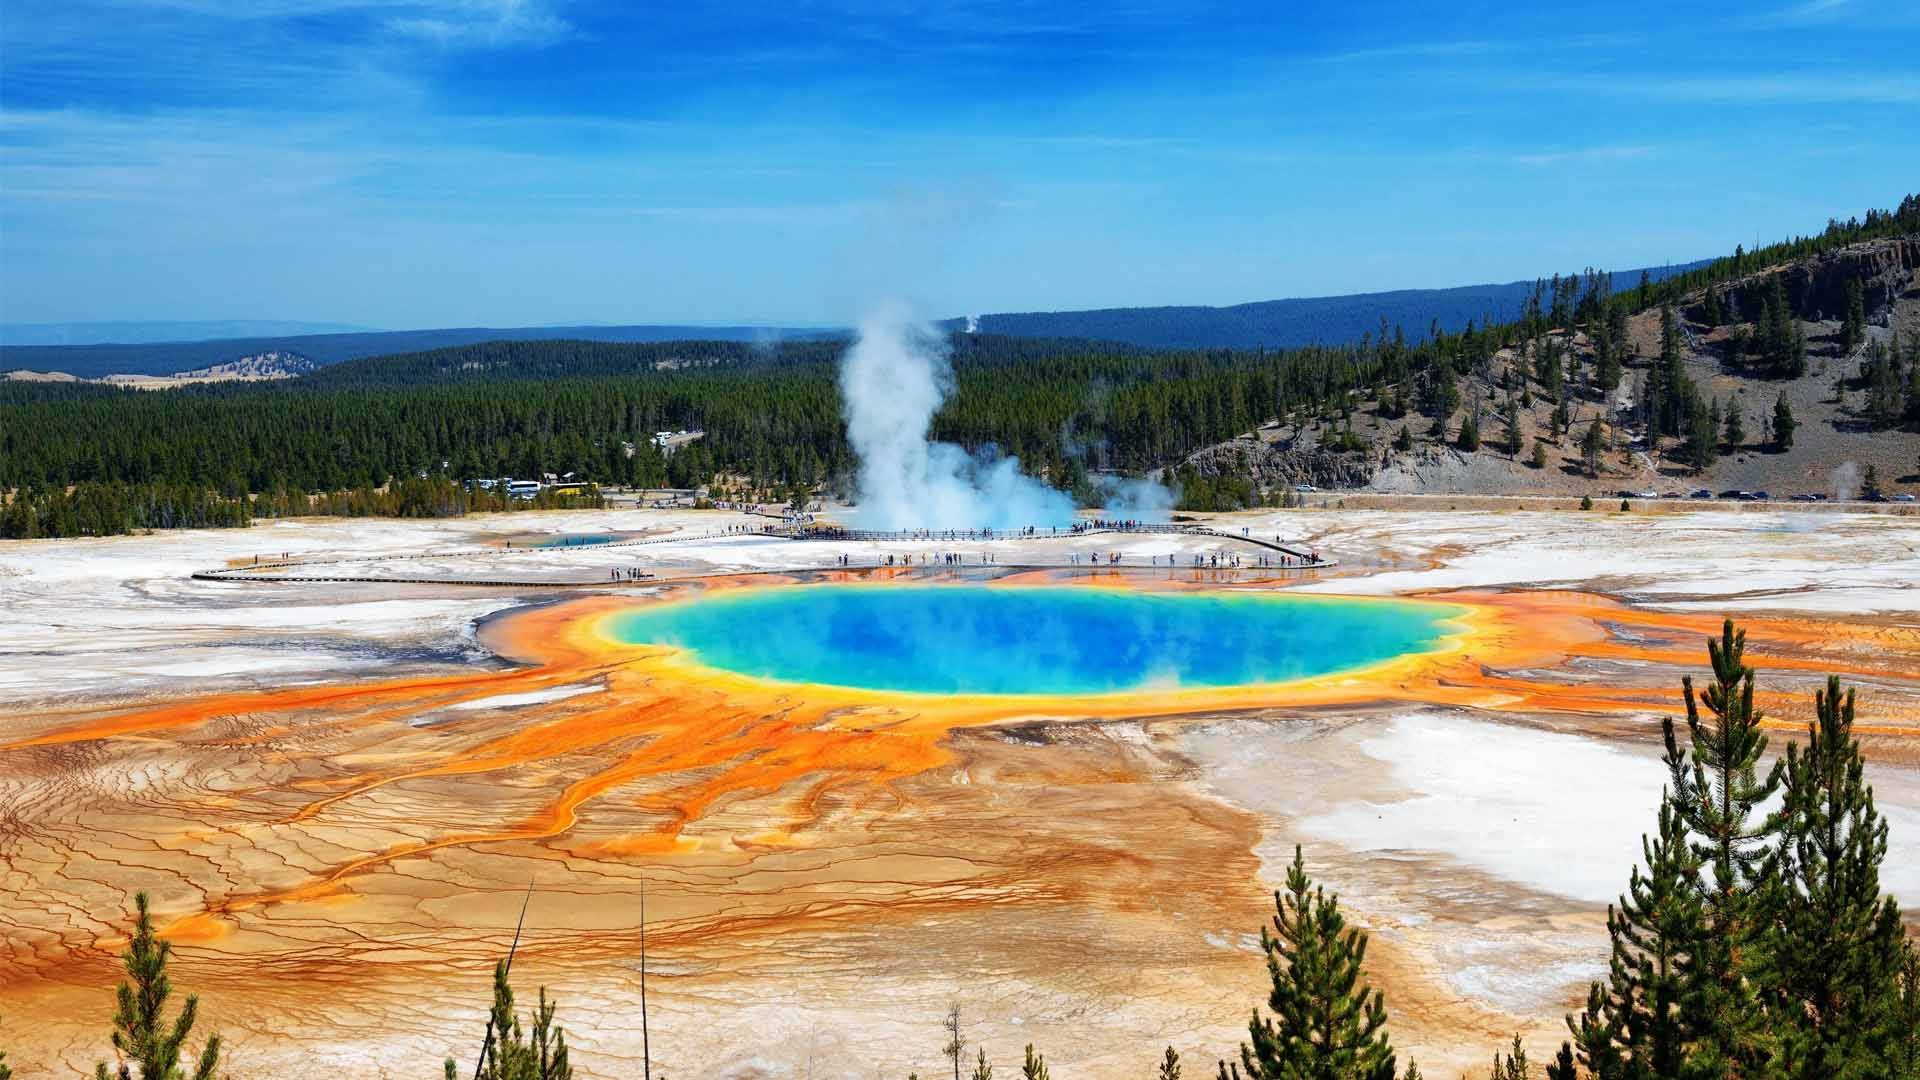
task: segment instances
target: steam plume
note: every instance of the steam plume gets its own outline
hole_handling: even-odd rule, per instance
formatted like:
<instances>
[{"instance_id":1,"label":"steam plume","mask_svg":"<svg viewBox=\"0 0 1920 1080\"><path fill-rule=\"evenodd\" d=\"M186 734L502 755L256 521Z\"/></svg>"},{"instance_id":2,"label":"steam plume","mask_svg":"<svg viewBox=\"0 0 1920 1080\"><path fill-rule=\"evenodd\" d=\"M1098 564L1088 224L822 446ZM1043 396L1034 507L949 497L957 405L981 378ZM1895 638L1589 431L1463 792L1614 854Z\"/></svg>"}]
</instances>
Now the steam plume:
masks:
<instances>
[{"instance_id":1,"label":"steam plume","mask_svg":"<svg viewBox=\"0 0 1920 1080\"><path fill-rule=\"evenodd\" d=\"M944 337L912 316L902 304L888 304L861 321L857 339L841 362L840 381L850 442L859 460L856 520L861 527L877 529L1010 527L1068 525L1074 517L1068 496L1021 473L1016 459L987 451L972 455L957 445L929 440L931 420L952 389L949 347Z\"/></svg>"},{"instance_id":2,"label":"steam plume","mask_svg":"<svg viewBox=\"0 0 1920 1080\"><path fill-rule=\"evenodd\" d=\"M1833 498L1837 501L1846 501L1854 499L1859 490L1861 482L1861 470L1855 462L1847 461L1833 470L1830 475L1830 485Z\"/></svg>"},{"instance_id":3,"label":"steam plume","mask_svg":"<svg viewBox=\"0 0 1920 1080\"><path fill-rule=\"evenodd\" d=\"M1169 487L1149 479L1128 479L1112 476L1102 476L1096 479L1096 486L1104 500L1102 516L1151 523L1164 523L1169 521L1178 497Z\"/></svg>"}]
</instances>

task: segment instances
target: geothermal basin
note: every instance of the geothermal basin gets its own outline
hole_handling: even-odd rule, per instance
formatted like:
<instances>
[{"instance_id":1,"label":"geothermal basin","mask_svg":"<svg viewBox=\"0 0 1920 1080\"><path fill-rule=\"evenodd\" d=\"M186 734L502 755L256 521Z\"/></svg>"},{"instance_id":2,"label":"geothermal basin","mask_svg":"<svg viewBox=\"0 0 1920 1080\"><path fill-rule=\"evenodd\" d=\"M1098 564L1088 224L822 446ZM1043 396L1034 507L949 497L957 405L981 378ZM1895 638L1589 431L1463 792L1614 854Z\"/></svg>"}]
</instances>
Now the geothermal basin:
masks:
<instances>
[{"instance_id":1,"label":"geothermal basin","mask_svg":"<svg viewBox=\"0 0 1920 1080\"><path fill-rule=\"evenodd\" d=\"M112 1052L104 1036L133 889L149 892L185 988L249 1076L423 1075L451 1052L468 1062L485 1023L488 986L534 884L513 976L523 1001L547 986L583 1077L638 1074L638 895L646 889L653 1066L723 1080L927 1074L939 1064L940 1018L959 999L969 1042L1014 1062L1029 1041L1084 1080L1148 1075L1168 1044L1199 1068L1234 1051L1267 987L1257 939L1294 849L1371 937L1367 979L1385 992L1397 1048L1434 1076L1475 1066L1518 1031L1544 1051L1606 964L1606 905L1624 887L1666 780L1659 729L1726 613L1746 627L1775 753L1803 735L1814 689L1833 671L1858 687L1869 779L1893 832L1882 884L1920 922L1920 524L1909 518L1686 510L1665 514L1283 511L1210 518L1211 531L968 540L791 540L754 534L762 519L720 511L529 512L433 522L315 521L146 537L0 544L0 1006L0 1042L22 1079L83 1073ZM1227 567L1248 532L1332 552L1339 568ZM1793 526L1820 521L1820 545Z\"/></svg>"}]
</instances>

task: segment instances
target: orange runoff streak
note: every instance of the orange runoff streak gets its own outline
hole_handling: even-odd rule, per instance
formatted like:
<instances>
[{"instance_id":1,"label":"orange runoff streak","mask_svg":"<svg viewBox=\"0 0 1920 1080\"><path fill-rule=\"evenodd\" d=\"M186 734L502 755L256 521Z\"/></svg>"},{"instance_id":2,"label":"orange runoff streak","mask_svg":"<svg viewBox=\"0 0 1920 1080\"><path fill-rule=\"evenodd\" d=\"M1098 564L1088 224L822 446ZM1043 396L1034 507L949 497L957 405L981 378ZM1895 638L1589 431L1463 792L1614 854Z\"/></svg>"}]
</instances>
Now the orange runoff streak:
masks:
<instances>
[{"instance_id":1,"label":"orange runoff streak","mask_svg":"<svg viewBox=\"0 0 1920 1080\"><path fill-rule=\"evenodd\" d=\"M574 829L585 806L637 781L674 777L678 781L633 797L633 805L659 820L649 831L592 842L581 851L601 858L658 854L683 848L687 829L729 797L805 788L775 839L792 837L817 818L820 799L834 790L864 786L880 790L951 761L943 742L957 728L1036 718L1098 719L1391 702L1447 704L1513 712L1676 713L1682 708L1677 688L1573 682L1563 672L1569 660L1592 659L1697 668L1705 665L1702 639L1719 631L1718 618L1637 609L1610 598L1571 592L1460 592L1416 598L1455 606L1454 631L1433 650L1356 669L1282 684L1089 695L928 695L774 683L704 667L674 649L621 643L608 632L608 619L635 601L600 596L510 615L485 628L491 646L529 666L505 671L200 698L97 717L1 745L0 751L182 731L224 716L263 714L361 726L395 724L450 705L505 693L604 679L607 693L586 706L572 700L520 711L501 734L412 766L346 776L343 789L312 800L279 823L292 826L334 814L381 787L427 778L503 772L530 764L599 754L595 769L564 784L546 804L514 821L398 844L345 861L292 888L233 895L209 903L211 913L333 894L348 878L397 860L452 847L559 837ZM1746 619L1750 660L1756 667L1910 679L1920 675L1920 635L1898 628L1803 619ZM711 580L669 595L783 585L792 580L765 575ZM1920 735L1911 707L1860 726L1863 732ZM1768 708L1805 711L1795 694L1761 693ZM173 933L207 935L207 914L176 922ZM1163 579L1144 587L1185 591L1223 586ZM835 574L834 580L884 580L896 575Z\"/></svg>"}]
</instances>

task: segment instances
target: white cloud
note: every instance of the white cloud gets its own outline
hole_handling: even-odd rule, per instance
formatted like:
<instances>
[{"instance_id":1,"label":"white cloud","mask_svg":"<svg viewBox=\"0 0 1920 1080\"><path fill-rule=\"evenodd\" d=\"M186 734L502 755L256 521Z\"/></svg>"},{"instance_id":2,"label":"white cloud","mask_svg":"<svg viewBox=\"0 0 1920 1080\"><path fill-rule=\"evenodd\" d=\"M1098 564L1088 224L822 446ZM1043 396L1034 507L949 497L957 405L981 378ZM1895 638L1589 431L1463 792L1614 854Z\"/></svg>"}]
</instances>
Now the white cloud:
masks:
<instances>
[{"instance_id":1,"label":"white cloud","mask_svg":"<svg viewBox=\"0 0 1920 1080\"><path fill-rule=\"evenodd\" d=\"M6 30L9 44L33 52L50 47L63 53L77 47L72 41L73 30L84 24L89 39L131 39L150 44L155 39L176 43L208 40L233 45L229 31L237 24L262 32L316 18L358 19L363 31L359 40L340 43L343 48L378 46L382 39L457 48L494 48L551 44L572 37L576 28L556 10L566 0L242 0L92 0L60 13L12 21ZM313 41L299 41L300 48L326 50Z\"/></svg>"},{"instance_id":2,"label":"white cloud","mask_svg":"<svg viewBox=\"0 0 1920 1080\"><path fill-rule=\"evenodd\" d=\"M1736 104L1777 104L1844 103L1899 105L1920 104L1920 76L1908 73L1888 73L1835 70L1764 76L1710 76L1675 78L1623 83L1621 89L1626 93L1667 99Z\"/></svg>"},{"instance_id":3,"label":"white cloud","mask_svg":"<svg viewBox=\"0 0 1920 1080\"><path fill-rule=\"evenodd\" d=\"M1846 13L1851 6L1851 0L1804 0L1790 6L1760 15L1755 21L1760 25L1791 25L1831 21Z\"/></svg>"},{"instance_id":4,"label":"white cloud","mask_svg":"<svg viewBox=\"0 0 1920 1080\"><path fill-rule=\"evenodd\" d=\"M1319 62L1332 63L1368 62L1377 60L1467 58L1514 54L1528 54L1617 47L1634 43L1637 39L1623 34L1588 34L1546 39L1468 39L1445 41L1419 41L1340 52L1316 58Z\"/></svg>"},{"instance_id":5,"label":"white cloud","mask_svg":"<svg viewBox=\"0 0 1920 1080\"><path fill-rule=\"evenodd\" d=\"M402 36L425 40L443 47L486 47L493 48L550 44L572 36L574 29L568 21L551 12L537 0L463 0L454 4L433 4L431 12L393 18L386 21L387 29Z\"/></svg>"},{"instance_id":6,"label":"white cloud","mask_svg":"<svg viewBox=\"0 0 1920 1080\"><path fill-rule=\"evenodd\" d=\"M1547 166L1584 162L1627 160L1648 157L1658 152L1658 148L1650 145L1599 145L1594 146L1509 154L1504 156L1504 160L1520 165Z\"/></svg>"}]
</instances>

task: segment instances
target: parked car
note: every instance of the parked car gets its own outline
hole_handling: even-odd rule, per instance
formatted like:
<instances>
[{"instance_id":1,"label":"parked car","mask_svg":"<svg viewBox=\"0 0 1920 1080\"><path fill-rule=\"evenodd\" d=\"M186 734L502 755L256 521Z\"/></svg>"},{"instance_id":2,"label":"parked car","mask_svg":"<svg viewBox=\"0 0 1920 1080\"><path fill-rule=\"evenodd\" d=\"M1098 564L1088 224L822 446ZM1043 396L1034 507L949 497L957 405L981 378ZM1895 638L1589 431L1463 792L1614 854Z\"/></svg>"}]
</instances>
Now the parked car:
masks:
<instances>
[{"instance_id":1,"label":"parked car","mask_svg":"<svg viewBox=\"0 0 1920 1080\"><path fill-rule=\"evenodd\" d=\"M1708 489L1697 489L1692 492L1690 497L1694 499L1712 499L1714 496L1712 491Z\"/></svg>"},{"instance_id":2,"label":"parked car","mask_svg":"<svg viewBox=\"0 0 1920 1080\"><path fill-rule=\"evenodd\" d=\"M1818 501L1819 497L1815 494L1809 493L1801 493L1791 496L1793 501L1811 502Z\"/></svg>"},{"instance_id":3,"label":"parked car","mask_svg":"<svg viewBox=\"0 0 1920 1080\"><path fill-rule=\"evenodd\" d=\"M1771 499L1770 494L1764 490L1760 490L1755 492L1750 493L1752 499L1759 501L1766 501Z\"/></svg>"},{"instance_id":4,"label":"parked car","mask_svg":"<svg viewBox=\"0 0 1920 1080\"><path fill-rule=\"evenodd\" d=\"M1916 501L1916 497L1912 494L1903 494L1892 495L1891 501L1903 503L1911 503Z\"/></svg>"},{"instance_id":5,"label":"parked car","mask_svg":"<svg viewBox=\"0 0 1920 1080\"><path fill-rule=\"evenodd\" d=\"M1313 484L1302 483L1295 485L1294 490L1297 493L1314 493L1319 490Z\"/></svg>"}]
</instances>

